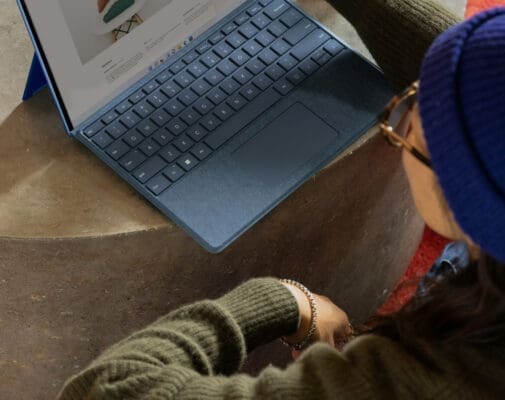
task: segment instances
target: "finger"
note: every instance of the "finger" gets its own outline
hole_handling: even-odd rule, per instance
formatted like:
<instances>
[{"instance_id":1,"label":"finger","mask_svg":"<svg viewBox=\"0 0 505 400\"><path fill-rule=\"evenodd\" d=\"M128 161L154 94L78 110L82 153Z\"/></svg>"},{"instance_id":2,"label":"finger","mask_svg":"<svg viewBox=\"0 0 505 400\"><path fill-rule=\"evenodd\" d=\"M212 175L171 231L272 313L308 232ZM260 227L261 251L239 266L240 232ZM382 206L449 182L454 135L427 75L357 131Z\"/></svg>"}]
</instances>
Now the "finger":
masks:
<instances>
[{"instance_id":1,"label":"finger","mask_svg":"<svg viewBox=\"0 0 505 400\"><path fill-rule=\"evenodd\" d=\"M299 357L300 357L301 353L300 351L296 350L293 349L291 352L292 359L296 361Z\"/></svg>"}]
</instances>

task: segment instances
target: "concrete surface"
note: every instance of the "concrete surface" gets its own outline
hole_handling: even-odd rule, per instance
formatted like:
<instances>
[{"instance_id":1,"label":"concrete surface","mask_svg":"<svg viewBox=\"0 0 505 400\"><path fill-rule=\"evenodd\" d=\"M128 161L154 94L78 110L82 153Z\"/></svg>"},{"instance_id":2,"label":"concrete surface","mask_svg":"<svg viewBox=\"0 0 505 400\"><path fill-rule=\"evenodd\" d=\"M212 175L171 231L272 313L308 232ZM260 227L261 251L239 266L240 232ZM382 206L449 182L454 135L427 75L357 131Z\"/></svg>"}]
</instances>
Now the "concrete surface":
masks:
<instances>
[{"instance_id":1,"label":"concrete surface","mask_svg":"<svg viewBox=\"0 0 505 400\"><path fill-rule=\"evenodd\" d=\"M23 105L19 102L32 51L13 0L0 0L0 188L0 400L52 399L68 376L82 368L107 346L180 304L204 297L214 297L249 277L269 275L299 279L314 290L326 294L348 311L355 321L363 321L382 303L407 265L420 237L422 224L414 209L400 162L400 152L384 144L383 139L371 132L342 157L311 180L226 251L218 255L208 254L136 194L81 146L66 137L47 91ZM324 2L304 0L303 4L344 36L349 43L359 43ZM271 359L280 364L286 360L286 351L275 344L254 353L249 370L254 370Z\"/></svg>"}]
</instances>

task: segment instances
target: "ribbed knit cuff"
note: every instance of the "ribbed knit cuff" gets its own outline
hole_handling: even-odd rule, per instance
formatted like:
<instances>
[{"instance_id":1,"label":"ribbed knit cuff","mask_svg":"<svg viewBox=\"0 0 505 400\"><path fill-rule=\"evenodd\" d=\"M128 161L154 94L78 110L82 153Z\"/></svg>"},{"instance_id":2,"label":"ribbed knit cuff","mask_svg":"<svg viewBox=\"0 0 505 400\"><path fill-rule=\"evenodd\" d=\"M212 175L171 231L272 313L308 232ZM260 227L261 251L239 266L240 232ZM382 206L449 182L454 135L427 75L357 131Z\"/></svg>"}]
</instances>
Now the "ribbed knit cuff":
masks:
<instances>
[{"instance_id":1,"label":"ribbed knit cuff","mask_svg":"<svg viewBox=\"0 0 505 400\"><path fill-rule=\"evenodd\" d=\"M297 330L299 323L299 310L296 300L290 291L276 279L272 278L252 279L241 285L216 301L231 314L240 327L244 335L248 352L260 345L270 342L284 335L292 334Z\"/></svg>"}]
</instances>

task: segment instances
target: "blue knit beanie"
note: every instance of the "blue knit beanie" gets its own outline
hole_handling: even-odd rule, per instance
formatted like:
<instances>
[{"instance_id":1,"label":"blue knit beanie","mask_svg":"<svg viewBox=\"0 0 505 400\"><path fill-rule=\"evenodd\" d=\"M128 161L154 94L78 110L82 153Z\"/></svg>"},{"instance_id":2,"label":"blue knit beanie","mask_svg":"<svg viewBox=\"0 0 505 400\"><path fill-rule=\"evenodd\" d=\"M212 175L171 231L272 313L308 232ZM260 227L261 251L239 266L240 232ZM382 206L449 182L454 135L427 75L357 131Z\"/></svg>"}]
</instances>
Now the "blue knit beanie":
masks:
<instances>
[{"instance_id":1,"label":"blue knit beanie","mask_svg":"<svg viewBox=\"0 0 505 400\"><path fill-rule=\"evenodd\" d=\"M422 67L419 98L420 113L430 156L441 187L457 222L466 234L488 254L505 263L505 6L481 13L459 25L452 27L438 38L428 52Z\"/></svg>"}]
</instances>

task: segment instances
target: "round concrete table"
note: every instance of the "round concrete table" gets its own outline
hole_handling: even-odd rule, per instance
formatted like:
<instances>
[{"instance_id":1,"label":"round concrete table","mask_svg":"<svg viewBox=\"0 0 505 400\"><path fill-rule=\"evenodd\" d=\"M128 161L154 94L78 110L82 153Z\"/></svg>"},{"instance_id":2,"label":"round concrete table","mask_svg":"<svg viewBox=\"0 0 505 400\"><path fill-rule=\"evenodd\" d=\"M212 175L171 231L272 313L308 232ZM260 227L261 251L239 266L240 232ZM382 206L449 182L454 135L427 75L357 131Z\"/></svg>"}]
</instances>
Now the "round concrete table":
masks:
<instances>
[{"instance_id":1,"label":"round concrete table","mask_svg":"<svg viewBox=\"0 0 505 400\"><path fill-rule=\"evenodd\" d=\"M78 371L107 346L183 303L206 297L215 297L249 277L269 275L297 279L316 291L326 294L348 311L354 321L363 321L382 303L403 272L417 246L423 226L414 209L400 161L400 151L387 146L373 131L367 134L341 157L313 178L223 253L211 256L140 197L83 147L66 136L47 90L24 104L19 102L32 51L14 2L2 2L0 8L0 162L0 399L52 399L68 376ZM342 25L341 20L324 2L307 0L300 3L352 42L357 41ZM273 358L280 364L286 360L286 352L275 344L253 355L250 371Z\"/></svg>"}]
</instances>

